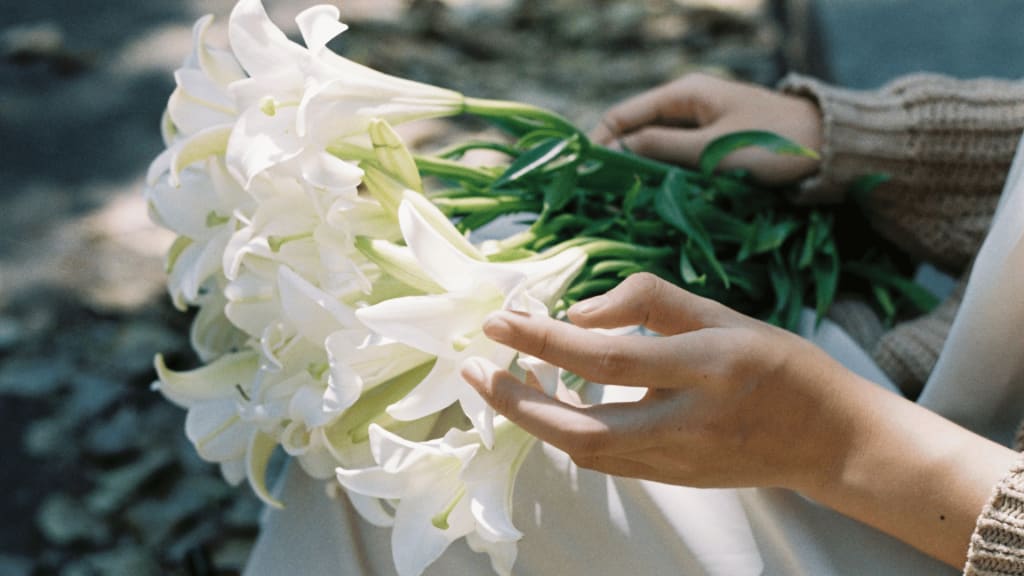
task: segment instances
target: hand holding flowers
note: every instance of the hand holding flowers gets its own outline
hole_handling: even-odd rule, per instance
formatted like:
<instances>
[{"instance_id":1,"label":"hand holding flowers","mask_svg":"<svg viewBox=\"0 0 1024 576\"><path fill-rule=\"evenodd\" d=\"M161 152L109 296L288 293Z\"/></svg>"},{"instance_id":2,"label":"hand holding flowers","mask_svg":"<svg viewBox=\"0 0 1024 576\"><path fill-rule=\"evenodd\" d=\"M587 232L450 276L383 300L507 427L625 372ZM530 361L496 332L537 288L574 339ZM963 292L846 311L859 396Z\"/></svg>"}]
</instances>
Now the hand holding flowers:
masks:
<instances>
[{"instance_id":1,"label":"hand holding flowers","mask_svg":"<svg viewBox=\"0 0 1024 576\"><path fill-rule=\"evenodd\" d=\"M1016 452L969 431L915 403L855 375L806 340L733 311L646 274L632 276L609 293L577 304L568 313L575 326L538 316L501 312L488 319L484 332L496 340L598 382L647 388L641 401L587 406L550 398L495 365L477 359L463 365L463 376L501 413L541 439L565 450L578 465L616 475L698 487L780 487L795 490L837 511L882 530L955 567L961 567L978 516L995 485L1018 459ZM639 325L665 335L661 338L598 335L585 329Z\"/></svg>"}]
</instances>

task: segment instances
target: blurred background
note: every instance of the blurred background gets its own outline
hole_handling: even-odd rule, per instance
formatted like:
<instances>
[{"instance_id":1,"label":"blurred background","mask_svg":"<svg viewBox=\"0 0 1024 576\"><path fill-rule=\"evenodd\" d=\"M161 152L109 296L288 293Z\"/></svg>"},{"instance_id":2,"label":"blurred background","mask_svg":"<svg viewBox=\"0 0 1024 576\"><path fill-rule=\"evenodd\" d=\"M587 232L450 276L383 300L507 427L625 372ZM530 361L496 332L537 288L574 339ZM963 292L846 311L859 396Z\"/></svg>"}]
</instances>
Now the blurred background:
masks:
<instances>
[{"instance_id":1,"label":"blurred background","mask_svg":"<svg viewBox=\"0 0 1024 576\"><path fill-rule=\"evenodd\" d=\"M171 309L165 294L162 257L172 238L149 223L141 193L146 164L163 149L157 124L173 84L172 73L190 50L192 21L206 13L218 15L217 39L225 43L224 25L232 0L0 0L0 429L4 441L0 459L0 576L63 575L235 574L241 570L257 529L260 507L246 487L229 488L211 467L197 460L183 435L184 414L151 392L153 354L163 352L179 367L194 362L187 344L188 315ZM453 88L471 95L519 100L558 110L585 128L593 127L609 104L693 70L710 70L770 86L790 69L867 89L908 71L929 70L965 77L985 75L1019 78L1024 70L1024 14L1017 0L346 0L337 3L351 28L331 47L352 59L390 73ZM406 136L424 148L452 132L481 128L454 120L423 122ZM273 20L294 35L293 15L316 0L264 0Z\"/></svg>"}]
</instances>

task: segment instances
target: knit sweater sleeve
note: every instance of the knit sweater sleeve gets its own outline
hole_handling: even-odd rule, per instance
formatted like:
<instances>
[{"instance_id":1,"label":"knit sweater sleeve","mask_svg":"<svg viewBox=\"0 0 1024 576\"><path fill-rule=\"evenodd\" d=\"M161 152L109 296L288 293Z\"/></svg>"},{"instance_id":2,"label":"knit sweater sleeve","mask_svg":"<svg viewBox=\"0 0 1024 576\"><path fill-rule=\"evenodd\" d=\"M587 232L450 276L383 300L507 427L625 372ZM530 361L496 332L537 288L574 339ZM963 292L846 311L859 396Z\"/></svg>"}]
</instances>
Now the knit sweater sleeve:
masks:
<instances>
[{"instance_id":1,"label":"knit sweater sleeve","mask_svg":"<svg viewBox=\"0 0 1024 576\"><path fill-rule=\"evenodd\" d=\"M805 203L842 201L853 183L864 175L884 173L891 178L865 198L868 215L877 230L914 255L950 271L961 271L983 241L1024 126L1024 82L984 79L967 81L929 74L906 76L876 91L859 91L837 88L805 76L791 75L782 81L781 90L815 100L823 113L824 146L819 174L802 184L795 200Z\"/></svg>"},{"instance_id":2,"label":"knit sweater sleeve","mask_svg":"<svg viewBox=\"0 0 1024 576\"><path fill-rule=\"evenodd\" d=\"M1017 576L1024 575L1024 460L1019 460L996 487L978 520L971 540L963 576Z\"/></svg>"}]
</instances>

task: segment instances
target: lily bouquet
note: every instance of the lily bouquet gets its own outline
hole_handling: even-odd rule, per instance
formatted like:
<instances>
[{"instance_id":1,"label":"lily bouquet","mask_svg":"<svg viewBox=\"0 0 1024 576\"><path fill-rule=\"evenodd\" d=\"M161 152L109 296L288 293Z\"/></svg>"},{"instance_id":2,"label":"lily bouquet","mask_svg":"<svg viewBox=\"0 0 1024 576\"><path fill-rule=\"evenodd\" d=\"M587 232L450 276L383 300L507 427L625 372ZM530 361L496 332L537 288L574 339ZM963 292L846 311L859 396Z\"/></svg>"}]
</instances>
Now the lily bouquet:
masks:
<instances>
[{"instance_id":1,"label":"lily bouquet","mask_svg":"<svg viewBox=\"0 0 1024 576\"><path fill-rule=\"evenodd\" d=\"M246 482L269 506L283 506L267 488L267 463L279 447L313 477L340 484L358 511L373 524L392 526L394 562L400 574L419 574L459 537L490 556L496 573L510 572L521 535L509 519L514 478L535 439L495 413L459 375L459 365L472 355L534 372L548 391L582 382L483 337L481 327L488 314L504 308L558 316L573 301L605 291L633 272L647 271L780 324L792 326L806 300L825 313L845 269L866 274L890 309L899 293L923 300L904 280L856 263L841 268L828 214L790 209L773 194L757 191L741 173L717 174L716 163L737 147L755 144L790 154L814 154L768 133L731 135L707 147L699 171L690 172L593 145L572 124L550 112L520 103L473 99L453 91L385 75L332 53L326 44L345 29L334 6L307 9L296 18L305 46L292 42L271 22L259 0L239 0L228 22L230 51L207 45L211 16L196 22L192 54L179 70L161 127L167 148L151 163L145 192L154 221L178 234L167 256L169 293L178 309L197 308L190 341L204 365L189 371L172 371L158 355L156 386L167 399L187 409L186 434L202 458L218 463L227 482ZM469 113L491 121L512 135L507 142L467 142L430 157L410 152L391 126L420 119ZM476 243L473 232L508 214L520 218L522 231L504 238ZM478 147L499 151L509 159L497 167L478 167L459 162L463 154Z\"/></svg>"}]
</instances>

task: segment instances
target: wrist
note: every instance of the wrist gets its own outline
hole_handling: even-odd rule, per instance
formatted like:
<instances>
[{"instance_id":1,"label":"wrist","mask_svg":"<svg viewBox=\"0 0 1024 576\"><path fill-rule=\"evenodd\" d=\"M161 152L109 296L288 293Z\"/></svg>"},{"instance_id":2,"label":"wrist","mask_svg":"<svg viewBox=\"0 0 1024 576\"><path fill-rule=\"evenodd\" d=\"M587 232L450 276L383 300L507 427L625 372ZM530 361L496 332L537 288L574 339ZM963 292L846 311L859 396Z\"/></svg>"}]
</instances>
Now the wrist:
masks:
<instances>
[{"instance_id":1,"label":"wrist","mask_svg":"<svg viewBox=\"0 0 1024 576\"><path fill-rule=\"evenodd\" d=\"M903 398L871 385L861 387L860 409L849 421L847 442L830 468L805 487L806 495L833 509L896 537L930 555L957 567L962 567L977 519L995 486L1018 459L1015 452L975 434Z\"/></svg>"}]
</instances>

